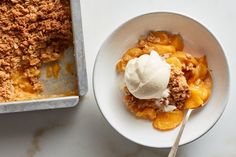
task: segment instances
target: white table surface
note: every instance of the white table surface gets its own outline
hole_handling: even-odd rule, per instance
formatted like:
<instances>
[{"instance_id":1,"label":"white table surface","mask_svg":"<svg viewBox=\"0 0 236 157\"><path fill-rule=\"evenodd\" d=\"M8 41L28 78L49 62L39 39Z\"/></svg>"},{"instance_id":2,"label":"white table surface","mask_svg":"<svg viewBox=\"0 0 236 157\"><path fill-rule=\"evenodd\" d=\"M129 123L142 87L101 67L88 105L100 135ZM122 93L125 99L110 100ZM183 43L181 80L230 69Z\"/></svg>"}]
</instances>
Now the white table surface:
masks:
<instances>
[{"instance_id":1,"label":"white table surface","mask_svg":"<svg viewBox=\"0 0 236 157\"><path fill-rule=\"evenodd\" d=\"M117 133L107 122L102 116L95 102L92 89L92 73L94 61L99 48L104 40L114 29L127 20L140 14L157 11L170 11L184 14L197 20L206 26L215 35L222 45L228 58L231 72L231 94L236 92L236 84L232 81L236 79L236 70L232 68L236 66L236 62L234 62L236 57L236 35L235 31L236 25L236 8L235 10L236 1L232 0L136 0L81 0L85 46L89 87L89 91L78 106L74 108L46 111L42 111L0 115L0 157L99 157L166 157L169 150L163 150L145 147L136 144L126 139ZM216 125L205 135L196 141L180 148L177 157L236 157L236 107L234 103L236 100L236 96L231 95L228 105L223 115Z\"/></svg>"}]
</instances>

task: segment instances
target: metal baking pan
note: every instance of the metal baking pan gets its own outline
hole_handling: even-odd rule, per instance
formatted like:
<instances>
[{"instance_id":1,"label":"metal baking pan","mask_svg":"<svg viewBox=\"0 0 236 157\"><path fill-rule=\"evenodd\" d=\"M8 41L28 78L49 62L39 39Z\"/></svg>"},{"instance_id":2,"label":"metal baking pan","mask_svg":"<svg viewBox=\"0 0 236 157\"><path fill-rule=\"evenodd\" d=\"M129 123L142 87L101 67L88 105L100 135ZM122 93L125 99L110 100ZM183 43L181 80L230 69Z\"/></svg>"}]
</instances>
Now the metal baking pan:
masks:
<instances>
[{"instance_id":1,"label":"metal baking pan","mask_svg":"<svg viewBox=\"0 0 236 157\"><path fill-rule=\"evenodd\" d=\"M0 104L0 113L8 113L28 111L49 109L64 108L72 107L78 105L80 96L84 96L87 92L88 88L87 83L87 78L85 58L84 50L83 35L82 28L81 11L80 0L71 0L71 14L72 18L73 34L74 46L65 51L63 58L59 62L61 69L59 74L58 79L52 78L46 78L46 69L48 65L44 65L41 69L41 75L40 79L44 87L43 93L41 94L51 96L58 95L72 91L78 91L78 95L77 93L76 96L69 96L49 98L23 101L19 101L3 103ZM73 66L73 75L69 75L66 72L66 66L69 64Z\"/></svg>"}]
</instances>

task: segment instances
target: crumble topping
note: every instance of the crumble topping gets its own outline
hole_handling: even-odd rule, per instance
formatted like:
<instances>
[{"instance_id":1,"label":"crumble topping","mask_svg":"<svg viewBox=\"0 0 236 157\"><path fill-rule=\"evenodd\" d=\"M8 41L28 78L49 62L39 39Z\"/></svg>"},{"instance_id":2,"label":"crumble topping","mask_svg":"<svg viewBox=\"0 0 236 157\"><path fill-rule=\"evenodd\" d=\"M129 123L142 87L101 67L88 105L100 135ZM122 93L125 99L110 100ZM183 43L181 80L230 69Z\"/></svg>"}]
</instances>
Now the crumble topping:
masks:
<instances>
[{"instance_id":1,"label":"crumble topping","mask_svg":"<svg viewBox=\"0 0 236 157\"><path fill-rule=\"evenodd\" d=\"M170 95L167 99L169 100L169 104L175 104L179 109L182 108L185 102L190 96L189 86L188 85L185 77L183 72L178 68L177 68L174 66L172 66L171 70L170 81L168 85L168 87L170 91Z\"/></svg>"}]
</instances>

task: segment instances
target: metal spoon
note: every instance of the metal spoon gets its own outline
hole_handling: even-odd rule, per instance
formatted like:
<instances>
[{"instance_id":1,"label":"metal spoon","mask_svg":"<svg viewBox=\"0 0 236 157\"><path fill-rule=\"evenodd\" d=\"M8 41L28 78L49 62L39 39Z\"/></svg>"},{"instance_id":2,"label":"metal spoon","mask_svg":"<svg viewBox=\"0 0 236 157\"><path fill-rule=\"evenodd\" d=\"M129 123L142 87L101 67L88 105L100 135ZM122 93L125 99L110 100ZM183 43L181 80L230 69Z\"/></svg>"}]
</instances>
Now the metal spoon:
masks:
<instances>
[{"instance_id":1,"label":"metal spoon","mask_svg":"<svg viewBox=\"0 0 236 157\"><path fill-rule=\"evenodd\" d=\"M177 136L175 142L170 151L168 157L175 157L176 155L179 144L183 131L185 127L185 125L189 118L191 114L194 109L188 109L188 110L183 120L181 127Z\"/></svg>"}]
</instances>

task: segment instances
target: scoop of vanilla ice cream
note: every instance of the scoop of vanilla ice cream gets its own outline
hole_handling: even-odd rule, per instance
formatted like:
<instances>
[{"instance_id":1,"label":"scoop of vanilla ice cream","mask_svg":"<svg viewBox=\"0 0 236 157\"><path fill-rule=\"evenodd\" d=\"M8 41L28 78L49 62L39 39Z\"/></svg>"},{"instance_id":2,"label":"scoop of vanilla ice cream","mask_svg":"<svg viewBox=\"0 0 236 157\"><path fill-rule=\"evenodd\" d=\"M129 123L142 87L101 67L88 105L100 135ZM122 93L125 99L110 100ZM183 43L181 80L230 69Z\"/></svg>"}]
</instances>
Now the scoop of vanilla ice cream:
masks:
<instances>
[{"instance_id":1,"label":"scoop of vanilla ice cream","mask_svg":"<svg viewBox=\"0 0 236 157\"><path fill-rule=\"evenodd\" d=\"M170 66L164 59L160 57L156 51L151 51L150 55L146 54L143 55L138 58L133 59L129 61L126 67L124 76L126 85L131 94L133 94L136 98L143 99L151 99L153 98L158 99L164 97L168 97L169 95L169 91L167 87L170 77L170 71L171 67Z\"/></svg>"}]
</instances>

